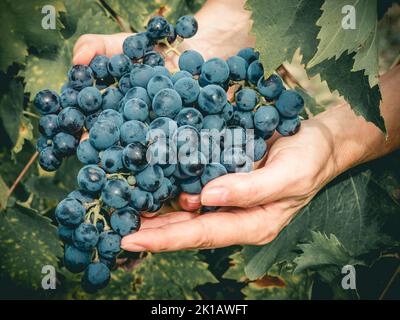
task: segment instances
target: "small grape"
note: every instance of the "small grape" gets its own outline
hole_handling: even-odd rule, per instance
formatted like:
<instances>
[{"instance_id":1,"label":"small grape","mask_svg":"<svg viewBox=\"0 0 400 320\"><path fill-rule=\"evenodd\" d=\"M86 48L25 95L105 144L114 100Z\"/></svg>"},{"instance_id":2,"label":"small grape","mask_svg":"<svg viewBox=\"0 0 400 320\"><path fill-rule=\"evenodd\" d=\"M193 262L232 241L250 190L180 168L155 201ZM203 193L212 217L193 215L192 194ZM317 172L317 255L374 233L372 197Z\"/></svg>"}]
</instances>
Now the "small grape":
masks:
<instances>
[{"instance_id":1,"label":"small grape","mask_svg":"<svg viewBox=\"0 0 400 320\"><path fill-rule=\"evenodd\" d=\"M94 112L100 109L102 104L102 96L99 90L94 87L86 87L79 92L78 97L78 103L83 112L89 114Z\"/></svg>"},{"instance_id":2,"label":"small grape","mask_svg":"<svg viewBox=\"0 0 400 320\"><path fill-rule=\"evenodd\" d=\"M149 81L155 74L155 70L151 66L143 64L133 64L130 74L130 79L132 86L136 87L140 87L147 88L147 85Z\"/></svg>"},{"instance_id":3,"label":"small grape","mask_svg":"<svg viewBox=\"0 0 400 320\"><path fill-rule=\"evenodd\" d=\"M57 222L65 226L73 228L76 227L83 221L86 211L84 207L81 202L75 199L71 198L66 198L60 202L57 206L55 210L55 215Z\"/></svg>"},{"instance_id":4,"label":"small grape","mask_svg":"<svg viewBox=\"0 0 400 320\"><path fill-rule=\"evenodd\" d=\"M104 171L96 165L86 165L78 171L77 181L80 188L85 191L90 192L96 192L100 191L103 187L106 181L106 175Z\"/></svg>"},{"instance_id":5,"label":"small grape","mask_svg":"<svg viewBox=\"0 0 400 320\"><path fill-rule=\"evenodd\" d=\"M229 58L228 58L227 62L230 71L229 78L234 81L239 81L244 80L246 79L248 64L246 60L239 56L233 56Z\"/></svg>"},{"instance_id":6,"label":"small grape","mask_svg":"<svg viewBox=\"0 0 400 320\"><path fill-rule=\"evenodd\" d=\"M69 156L75 153L78 144L78 140L72 135L62 132L60 132L55 135L53 139L54 147L54 151L57 156L62 157Z\"/></svg>"},{"instance_id":7,"label":"small grape","mask_svg":"<svg viewBox=\"0 0 400 320\"><path fill-rule=\"evenodd\" d=\"M254 109L257 104L259 100L256 91L252 89L248 88L243 88L235 94L235 100L238 108L243 111L250 111Z\"/></svg>"},{"instance_id":8,"label":"small grape","mask_svg":"<svg viewBox=\"0 0 400 320\"><path fill-rule=\"evenodd\" d=\"M72 134L80 132L83 128L84 127L85 117L77 108L67 107L62 110L58 115L57 123L58 123L59 128L63 131L67 133Z\"/></svg>"},{"instance_id":9,"label":"small grape","mask_svg":"<svg viewBox=\"0 0 400 320\"><path fill-rule=\"evenodd\" d=\"M279 118L280 120L279 114L276 108L272 106L262 106L257 109L257 110L254 115L254 122L255 128L262 132L266 133L274 131L277 127L279 123Z\"/></svg>"},{"instance_id":10,"label":"small grape","mask_svg":"<svg viewBox=\"0 0 400 320\"><path fill-rule=\"evenodd\" d=\"M113 213L110 219L110 223L113 230L121 236L125 236L129 234L133 233L139 230L140 226L140 216L138 212L134 209L130 207L124 207L126 208L119 209L114 212Z\"/></svg>"},{"instance_id":11,"label":"small grape","mask_svg":"<svg viewBox=\"0 0 400 320\"><path fill-rule=\"evenodd\" d=\"M218 163L211 163L207 164L201 176L201 183L204 185L213 180L228 173L226 169L222 164Z\"/></svg>"},{"instance_id":12,"label":"small grape","mask_svg":"<svg viewBox=\"0 0 400 320\"><path fill-rule=\"evenodd\" d=\"M39 131L40 133L48 138L52 138L53 137L58 133L60 129L58 123L58 116L54 114L49 114L41 117L39 121Z\"/></svg>"},{"instance_id":13,"label":"small grape","mask_svg":"<svg viewBox=\"0 0 400 320\"><path fill-rule=\"evenodd\" d=\"M123 107L123 115L126 120L135 120L143 122L148 118L149 114L149 110L148 106L142 99L136 98L132 98L125 103Z\"/></svg>"},{"instance_id":14,"label":"small grape","mask_svg":"<svg viewBox=\"0 0 400 320\"><path fill-rule=\"evenodd\" d=\"M108 259L112 259L120 252L120 248L121 238L116 232L112 231L105 231L100 234L99 239L97 246L99 255L104 258Z\"/></svg>"},{"instance_id":15,"label":"small grape","mask_svg":"<svg viewBox=\"0 0 400 320\"><path fill-rule=\"evenodd\" d=\"M186 125L189 125L196 128L197 130L201 130L203 126L203 116L197 109L193 108L183 108L178 114L175 119L179 127Z\"/></svg>"},{"instance_id":16,"label":"small grape","mask_svg":"<svg viewBox=\"0 0 400 320\"><path fill-rule=\"evenodd\" d=\"M130 68L132 63L128 56L127 56L123 54L117 54L112 56L109 60L108 65L108 70L111 75L117 78L118 78L122 77L125 73L129 73L130 72Z\"/></svg>"},{"instance_id":17,"label":"small grape","mask_svg":"<svg viewBox=\"0 0 400 320\"><path fill-rule=\"evenodd\" d=\"M77 152L76 152L78 160L82 163L85 164L96 164L100 162L99 152L93 147L89 141L90 140L85 140L81 142L80 142L77 148Z\"/></svg>"},{"instance_id":18,"label":"small grape","mask_svg":"<svg viewBox=\"0 0 400 320\"><path fill-rule=\"evenodd\" d=\"M131 195L131 199L130 206L139 211L147 211L153 204L153 198L152 193L143 190L138 187L136 187L132 190Z\"/></svg>"},{"instance_id":19,"label":"small grape","mask_svg":"<svg viewBox=\"0 0 400 320\"><path fill-rule=\"evenodd\" d=\"M165 117L174 118L179 112L182 108L182 101L180 96L175 90L171 89L163 89L156 94L153 99L153 110L157 116L161 117Z\"/></svg>"},{"instance_id":20,"label":"small grape","mask_svg":"<svg viewBox=\"0 0 400 320\"><path fill-rule=\"evenodd\" d=\"M74 246L72 245L68 245L65 247L64 256L64 264L65 266L70 272L75 273L82 273L91 262L92 258L92 252L90 251L84 251L80 250Z\"/></svg>"},{"instance_id":21,"label":"small grape","mask_svg":"<svg viewBox=\"0 0 400 320\"><path fill-rule=\"evenodd\" d=\"M142 142L140 143L146 144L146 140L148 129L144 124L145 123L135 120L131 120L126 122L122 125L120 129L121 135L121 144L125 146L129 144L129 143L138 142Z\"/></svg>"},{"instance_id":22,"label":"small grape","mask_svg":"<svg viewBox=\"0 0 400 320\"><path fill-rule=\"evenodd\" d=\"M120 131L117 125L110 121L105 120L101 121L96 121L92 127L89 132L89 139L91 144L98 150L104 150L110 147L118 142L120 138Z\"/></svg>"},{"instance_id":23,"label":"small grape","mask_svg":"<svg viewBox=\"0 0 400 320\"><path fill-rule=\"evenodd\" d=\"M152 39L159 40L168 36L170 31L169 24L167 20L164 17L160 16L153 16L149 21L147 25L147 28L146 33L148 37Z\"/></svg>"},{"instance_id":24,"label":"small grape","mask_svg":"<svg viewBox=\"0 0 400 320\"><path fill-rule=\"evenodd\" d=\"M102 198L104 203L109 206L113 208L117 208L118 209L124 207L129 204L130 198L130 192L129 185L125 179L119 179L108 180L103 188L102 193Z\"/></svg>"},{"instance_id":25,"label":"small grape","mask_svg":"<svg viewBox=\"0 0 400 320\"><path fill-rule=\"evenodd\" d=\"M279 97L279 96L285 88L284 89L283 83L280 77L274 74L269 77L270 78L265 79L262 76L258 81L257 86L259 93L263 96L269 101L271 101Z\"/></svg>"},{"instance_id":26,"label":"small grape","mask_svg":"<svg viewBox=\"0 0 400 320\"><path fill-rule=\"evenodd\" d=\"M283 117L290 118L294 117L301 113L302 110L304 106L304 101L301 95L297 92L293 90L285 90L285 91L281 93L281 94L276 102L276 107L279 112Z\"/></svg>"},{"instance_id":27,"label":"small grape","mask_svg":"<svg viewBox=\"0 0 400 320\"><path fill-rule=\"evenodd\" d=\"M294 116L296 117L290 118L281 117L280 120L277 130L282 136L290 136L295 134L299 131L301 124L300 118L298 116Z\"/></svg>"},{"instance_id":28,"label":"small grape","mask_svg":"<svg viewBox=\"0 0 400 320\"><path fill-rule=\"evenodd\" d=\"M173 87L176 92L181 96L182 101L184 105L189 105L197 101L198 97L200 93L200 87L197 80L188 77L184 77L176 82Z\"/></svg>"},{"instance_id":29,"label":"small grape","mask_svg":"<svg viewBox=\"0 0 400 320\"><path fill-rule=\"evenodd\" d=\"M151 100L152 99L153 99L156 94L160 91L164 89L171 89L173 88L173 84L171 80L167 77L162 75L156 75L150 79L147 85L147 92Z\"/></svg>"},{"instance_id":30,"label":"small grape","mask_svg":"<svg viewBox=\"0 0 400 320\"><path fill-rule=\"evenodd\" d=\"M35 96L34 100L34 104L38 111L43 115L56 113L60 110L61 106L60 105L60 99L57 93L53 91L49 90L43 90L39 92Z\"/></svg>"},{"instance_id":31,"label":"small grape","mask_svg":"<svg viewBox=\"0 0 400 320\"><path fill-rule=\"evenodd\" d=\"M247 61L249 65L254 61L259 59L259 52L255 51L253 48L247 47L249 48L244 48L239 51L237 55L241 57Z\"/></svg>"},{"instance_id":32,"label":"small grape","mask_svg":"<svg viewBox=\"0 0 400 320\"><path fill-rule=\"evenodd\" d=\"M148 165L143 171L139 172L136 176L137 185L142 189L149 192L153 192L159 188L164 177L163 171L161 167L157 165Z\"/></svg>"},{"instance_id":33,"label":"small grape","mask_svg":"<svg viewBox=\"0 0 400 320\"><path fill-rule=\"evenodd\" d=\"M79 91L86 87L90 87L93 85L94 81L94 75L92 70L89 66L80 64L76 65L75 65L69 70L68 75L68 80L71 87L72 88Z\"/></svg>"},{"instance_id":34,"label":"small grape","mask_svg":"<svg viewBox=\"0 0 400 320\"><path fill-rule=\"evenodd\" d=\"M150 51L146 53L143 58L143 64L148 65L153 67L156 66L164 66L165 64L164 58L163 57L159 52L155 51Z\"/></svg>"},{"instance_id":35,"label":"small grape","mask_svg":"<svg viewBox=\"0 0 400 320\"><path fill-rule=\"evenodd\" d=\"M123 148L120 146L112 146L102 152L100 157L101 161L101 167L108 173L115 173L120 172L123 168L122 160Z\"/></svg>"},{"instance_id":36,"label":"small grape","mask_svg":"<svg viewBox=\"0 0 400 320\"><path fill-rule=\"evenodd\" d=\"M201 111L207 114L213 114L220 113L227 102L227 97L226 93L220 86L216 85L208 85L203 88L200 92L198 99L198 103Z\"/></svg>"},{"instance_id":37,"label":"small grape","mask_svg":"<svg viewBox=\"0 0 400 320\"><path fill-rule=\"evenodd\" d=\"M90 69L91 68L96 79L103 79L108 77L109 75L108 69L107 67L109 62L109 58L107 56L103 55L96 55L91 61L89 65Z\"/></svg>"},{"instance_id":38,"label":"small grape","mask_svg":"<svg viewBox=\"0 0 400 320\"><path fill-rule=\"evenodd\" d=\"M221 84L225 82L229 78L230 70L228 64L223 60L219 58L212 58L203 63L202 67L201 68L201 73L204 77L206 81L212 84Z\"/></svg>"},{"instance_id":39,"label":"small grape","mask_svg":"<svg viewBox=\"0 0 400 320\"><path fill-rule=\"evenodd\" d=\"M95 262L89 264L85 271L84 275L82 279L82 288L89 293L93 293L100 289L104 288L108 285L110 278L110 271L108 267L104 263L100 262Z\"/></svg>"},{"instance_id":40,"label":"small grape","mask_svg":"<svg viewBox=\"0 0 400 320\"><path fill-rule=\"evenodd\" d=\"M122 154L122 161L124 166L128 169L132 171L137 172L144 170L149 164L147 160L147 148L142 143L138 142L134 142L129 144L123 149Z\"/></svg>"},{"instance_id":41,"label":"small grape","mask_svg":"<svg viewBox=\"0 0 400 320\"><path fill-rule=\"evenodd\" d=\"M197 32L198 28L198 24L196 20L193 16L189 16L187 15L179 18L176 23L175 29L177 34L183 38L190 38L194 36Z\"/></svg>"},{"instance_id":42,"label":"small grape","mask_svg":"<svg viewBox=\"0 0 400 320\"><path fill-rule=\"evenodd\" d=\"M204 62L204 60L202 56L199 52L192 50L186 50L180 55L178 63L179 67L181 71L186 71L192 75L197 75L201 73L202 66Z\"/></svg>"}]
</instances>

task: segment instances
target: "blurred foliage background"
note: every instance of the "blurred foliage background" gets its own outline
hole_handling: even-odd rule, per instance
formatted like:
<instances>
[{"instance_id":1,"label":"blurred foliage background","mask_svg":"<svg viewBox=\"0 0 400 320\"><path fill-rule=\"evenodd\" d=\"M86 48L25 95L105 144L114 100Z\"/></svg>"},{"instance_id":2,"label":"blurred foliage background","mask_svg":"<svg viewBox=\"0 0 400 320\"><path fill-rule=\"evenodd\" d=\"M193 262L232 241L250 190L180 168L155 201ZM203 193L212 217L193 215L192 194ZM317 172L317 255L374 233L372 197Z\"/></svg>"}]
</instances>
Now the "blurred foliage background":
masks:
<instances>
[{"instance_id":1,"label":"blurred foliage background","mask_svg":"<svg viewBox=\"0 0 400 320\"><path fill-rule=\"evenodd\" d=\"M79 36L86 33L111 33L123 31L142 31L149 17L155 14L163 14L172 22L182 15L196 12L204 1L200 0L65 0L30 0L19 2L5 0L0 3L0 31L2 42L0 51L0 298L73 299L249 299L400 298L399 260L400 188L399 153L357 168L341 176L326 187L318 195L272 243L261 247L233 247L211 250L155 254L139 254L123 253L118 262L118 269L112 273L112 281L108 287L96 295L89 295L80 290L79 278L65 270L61 262L62 248L57 236L53 214L56 204L76 187L76 175L80 165L74 157L68 159L55 174L44 173L34 161L10 196L10 189L19 174L35 153L38 119L32 103L33 96L44 87L59 90L66 79L67 70L70 66L73 46ZM292 61L283 63L286 77L289 73L303 89L310 114L317 113L342 100L341 96L317 75L309 78L302 65L300 53L296 52ZM386 72L397 58L400 50L400 6L393 6L379 23L379 65L381 73ZM340 289L341 266L348 263L357 265L357 290L344 291ZM45 30L41 28L41 7L48 4L54 5L57 10L57 30ZM57 290L41 290L42 268L45 264L57 266ZM256 33L257 40L263 36Z\"/></svg>"}]
</instances>

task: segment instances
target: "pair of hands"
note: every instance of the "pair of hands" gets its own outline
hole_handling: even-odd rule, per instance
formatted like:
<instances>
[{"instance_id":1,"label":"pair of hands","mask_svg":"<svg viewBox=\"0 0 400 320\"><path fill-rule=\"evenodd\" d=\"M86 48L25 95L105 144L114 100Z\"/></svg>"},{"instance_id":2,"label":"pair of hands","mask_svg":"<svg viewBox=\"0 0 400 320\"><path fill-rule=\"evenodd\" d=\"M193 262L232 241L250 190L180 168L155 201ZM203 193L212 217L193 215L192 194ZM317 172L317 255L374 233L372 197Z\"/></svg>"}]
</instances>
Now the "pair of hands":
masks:
<instances>
[{"instance_id":1,"label":"pair of hands","mask_svg":"<svg viewBox=\"0 0 400 320\"><path fill-rule=\"evenodd\" d=\"M207 184L200 195L180 194L179 203L185 211L173 212L160 216L149 218L143 217L141 231L123 238L121 247L128 251L171 251L194 248L212 248L240 244L262 245L273 240L301 208L305 206L324 185L340 173L336 157L337 151L333 135L322 119L303 120L301 130L294 136L283 138L276 133L268 142L269 150L267 157L255 164L256 170L249 173L236 173L223 176ZM113 55L121 52L123 40L130 34L122 33L113 35L84 35L77 42L74 49L74 64L89 64L92 58L97 54ZM206 39L201 40L201 33L194 38L185 41L181 51L192 48L202 53L206 59L215 55ZM232 41L223 41L218 47L226 55L218 56L226 58L237 53L237 47L229 47ZM226 207L221 211L201 215L192 213L202 205ZM177 56L167 58L167 65L171 68L176 66ZM252 39L245 37L243 43L237 45L241 47L252 45ZM222 43L228 43L228 47L224 47ZM205 37L210 38L209 34Z\"/></svg>"}]
</instances>

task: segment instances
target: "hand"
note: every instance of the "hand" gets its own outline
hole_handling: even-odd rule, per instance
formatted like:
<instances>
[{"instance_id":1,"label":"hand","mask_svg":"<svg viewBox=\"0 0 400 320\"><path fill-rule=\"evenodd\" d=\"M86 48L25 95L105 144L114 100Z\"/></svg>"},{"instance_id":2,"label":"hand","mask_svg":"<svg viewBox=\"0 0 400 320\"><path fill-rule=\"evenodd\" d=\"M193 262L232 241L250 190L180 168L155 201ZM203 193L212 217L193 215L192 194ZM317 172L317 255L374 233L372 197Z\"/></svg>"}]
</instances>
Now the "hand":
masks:
<instances>
[{"instance_id":1,"label":"hand","mask_svg":"<svg viewBox=\"0 0 400 320\"><path fill-rule=\"evenodd\" d=\"M122 241L122 248L129 251L171 251L194 248L212 248L240 244L260 245L272 241L300 209L306 205L322 187L339 173L334 138L330 130L321 120L305 120L298 134L291 137L280 137L276 135L267 159L258 164L258 168L254 172L229 174L210 182L203 190L201 196L182 195L179 202L187 209L192 210L198 208L201 204L211 206L229 206L220 211L201 215L188 212L175 212L152 218L143 218L142 228L139 232L125 237Z\"/></svg>"}]
</instances>

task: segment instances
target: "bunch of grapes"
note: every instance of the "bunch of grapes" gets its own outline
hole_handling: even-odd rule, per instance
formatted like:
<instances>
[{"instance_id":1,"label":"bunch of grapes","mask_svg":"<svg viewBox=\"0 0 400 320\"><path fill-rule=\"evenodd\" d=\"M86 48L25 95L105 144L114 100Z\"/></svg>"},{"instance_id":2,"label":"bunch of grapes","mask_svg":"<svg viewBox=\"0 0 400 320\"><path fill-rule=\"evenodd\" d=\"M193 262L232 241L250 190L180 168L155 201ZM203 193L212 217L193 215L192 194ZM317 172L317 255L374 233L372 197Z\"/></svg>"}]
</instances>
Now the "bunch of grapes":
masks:
<instances>
[{"instance_id":1,"label":"bunch of grapes","mask_svg":"<svg viewBox=\"0 0 400 320\"><path fill-rule=\"evenodd\" d=\"M228 173L252 171L254 162L262 159L267 153L266 140L277 131L285 137L294 134L301 128L299 115L305 102L296 91L286 90L280 77L274 74L265 79L263 66L259 60L259 53L250 48L241 49L237 55L226 60L215 58L205 61L200 53L189 49L179 56L179 71L172 73L165 67L165 55L154 50L155 46L167 46L170 50L177 51L173 45L193 36L197 31L197 21L191 16L182 16L174 26L160 15L149 20L146 32L131 35L123 42L123 53L110 57L96 55L89 65L76 65L71 68L60 96L49 90L40 91L35 98L35 105L43 116L40 121L40 131L43 136L38 141L40 167L48 171L55 171L60 165L63 157L75 154L83 166L78 173L77 180L79 187L58 204L55 214L59 224L58 233L65 245L64 262L67 269L75 273L85 272L81 284L86 291L94 292L106 286L120 250L121 237L140 230L140 215L158 212L165 202L184 192L197 195L208 182ZM219 209L215 207L202 207L203 213ZM86 132L90 133L86 139L81 135Z\"/></svg>"}]
</instances>

